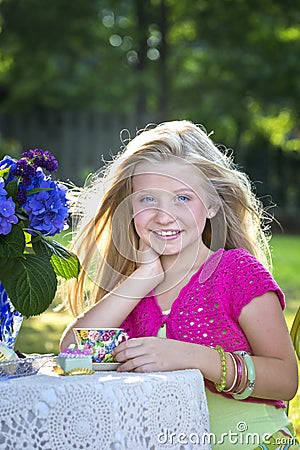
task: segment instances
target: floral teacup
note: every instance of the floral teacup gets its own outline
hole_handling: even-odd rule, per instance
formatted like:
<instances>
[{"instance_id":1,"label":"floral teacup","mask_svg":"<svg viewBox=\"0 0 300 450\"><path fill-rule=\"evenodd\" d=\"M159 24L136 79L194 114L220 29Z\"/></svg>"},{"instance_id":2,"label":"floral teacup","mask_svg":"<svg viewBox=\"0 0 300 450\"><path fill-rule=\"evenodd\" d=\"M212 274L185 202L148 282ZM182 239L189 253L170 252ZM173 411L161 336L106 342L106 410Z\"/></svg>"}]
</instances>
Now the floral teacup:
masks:
<instances>
[{"instance_id":1,"label":"floral teacup","mask_svg":"<svg viewBox=\"0 0 300 450\"><path fill-rule=\"evenodd\" d=\"M121 342L125 341L130 338L127 333L123 329L119 328L72 328L78 345L82 345L86 348L93 348L92 361L94 363L111 363L115 362L113 357L112 352Z\"/></svg>"}]
</instances>

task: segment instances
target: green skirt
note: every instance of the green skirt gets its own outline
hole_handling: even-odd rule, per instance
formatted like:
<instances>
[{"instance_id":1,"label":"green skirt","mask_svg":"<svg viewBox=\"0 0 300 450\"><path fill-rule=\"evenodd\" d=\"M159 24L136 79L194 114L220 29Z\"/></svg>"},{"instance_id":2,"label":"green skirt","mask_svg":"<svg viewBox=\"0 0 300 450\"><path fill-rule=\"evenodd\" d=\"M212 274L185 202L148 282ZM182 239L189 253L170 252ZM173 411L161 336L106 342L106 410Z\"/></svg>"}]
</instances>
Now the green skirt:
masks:
<instances>
[{"instance_id":1,"label":"green skirt","mask_svg":"<svg viewBox=\"0 0 300 450\"><path fill-rule=\"evenodd\" d=\"M280 408L276 408L272 405L263 403L245 402L223 397L219 394L212 393L206 388L206 393L210 418L210 425L212 450L236 450L242 448L246 450L257 450L264 449L281 450L288 449L293 450L300 449L299 444L295 436L294 428L287 416L284 409Z\"/></svg>"}]
</instances>

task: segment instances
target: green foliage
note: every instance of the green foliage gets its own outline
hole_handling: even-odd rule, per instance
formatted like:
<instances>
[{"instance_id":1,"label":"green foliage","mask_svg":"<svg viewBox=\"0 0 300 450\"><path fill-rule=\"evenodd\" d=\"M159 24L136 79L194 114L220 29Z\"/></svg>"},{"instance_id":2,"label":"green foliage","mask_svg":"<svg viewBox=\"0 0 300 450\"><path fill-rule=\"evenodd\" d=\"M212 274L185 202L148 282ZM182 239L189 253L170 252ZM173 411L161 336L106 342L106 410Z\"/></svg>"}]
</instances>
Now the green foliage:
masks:
<instances>
[{"instance_id":1,"label":"green foliage","mask_svg":"<svg viewBox=\"0 0 300 450\"><path fill-rule=\"evenodd\" d=\"M274 235L271 240L270 244L272 253L274 268L274 276L279 285L280 285L286 294L288 305L293 306L293 314L295 313L300 301L300 279L299 275L300 271L300 261L299 257L300 251L300 238L296 235Z\"/></svg>"},{"instance_id":2,"label":"green foliage","mask_svg":"<svg viewBox=\"0 0 300 450\"><path fill-rule=\"evenodd\" d=\"M15 308L26 317L40 314L46 310L54 299L57 289L57 275L67 279L78 276L80 266L77 257L59 243L43 236L32 236L25 232L20 224L13 226L11 232L7 235L0 235L0 266L1 280Z\"/></svg>"},{"instance_id":3,"label":"green foliage","mask_svg":"<svg viewBox=\"0 0 300 450\"><path fill-rule=\"evenodd\" d=\"M7 293L17 311L27 317L40 314L48 308L54 298L57 288L57 279L54 271L49 259L41 256L27 254L22 257L0 259L1 279Z\"/></svg>"},{"instance_id":4,"label":"green foliage","mask_svg":"<svg viewBox=\"0 0 300 450\"><path fill-rule=\"evenodd\" d=\"M53 0L46 5L39 0L3 0L1 4L2 26L0 49L0 82L7 94L2 106L2 111L29 110L40 108L82 108L100 111L136 112L138 116L151 111L163 119L185 117L204 122L209 130L218 124L217 136L225 136L230 144L246 145L252 135L263 133L273 145L284 144L282 148L299 149L299 140L289 143L297 129L299 96L298 56L300 52L299 8L297 4L277 1L251 2L244 0L203 0L194 2L169 0L145 2L102 0L73 0L71 8L68 0ZM284 123L275 119L283 110L289 119ZM281 137L280 142L276 137L275 126Z\"/></svg>"},{"instance_id":5,"label":"green foliage","mask_svg":"<svg viewBox=\"0 0 300 450\"><path fill-rule=\"evenodd\" d=\"M6 111L21 110L31 110L37 108L63 108L66 104L70 108L81 108L83 104L92 109L101 106L105 106L104 100L113 100L114 95L110 86L119 87L119 74L115 80L113 74L116 69L116 61L109 56L109 52L112 48L109 42L110 31L101 24L101 5L95 0L84 2L80 0L73 0L71 6L68 0L53 0L46 5L39 0L27 0L23 2L16 0L5 0L1 3L2 23L2 34L0 46L0 81L8 93L6 100L3 107ZM125 76L122 85L122 90L128 88ZM122 74L127 67L122 67Z\"/></svg>"},{"instance_id":6,"label":"green foliage","mask_svg":"<svg viewBox=\"0 0 300 450\"><path fill-rule=\"evenodd\" d=\"M60 276L67 280L77 276L79 272L80 266L78 258L66 248L58 242L49 239L45 237L42 237L37 240L33 240L33 249L35 250L36 254L44 256L45 255L49 257L52 266L56 275Z\"/></svg>"},{"instance_id":7,"label":"green foliage","mask_svg":"<svg viewBox=\"0 0 300 450\"><path fill-rule=\"evenodd\" d=\"M15 309L27 317L40 314L46 310L52 302L55 296L57 289L57 276L68 279L78 276L80 265L77 257L59 243L43 236L32 236L24 232L21 225L14 225L11 232L7 235L0 235L0 266L1 280Z\"/></svg>"},{"instance_id":8,"label":"green foliage","mask_svg":"<svg viewBox=\"0 0 300 450\"><path fill-rule=\"evenodd\" d=\"M0 235L0 258L19 258L22 256L25 249L25 236L22 229L20 225L13 226L11 231L8 235L4 236L5 235Z\"/></svg>"},{"instance_id":9,"label":"green foliage","mask_svg":"<svg viewBox=\"0 0 300 450\"><path fill-rule=\"evenodd\" d=\"M5 155L9 155L12 157L18 159L20 155L21 151L21 143L16 140L12 138L8 139L3 139L3 138L0 133L0 161ZM0 62L0 73L1 71L1 60ZM0 76L0 81L1 79L1 74ZM0 82L0 87L1 85L1 80ZM1 52L0 55L1 57Z\"/></svg>"}]
</instances>

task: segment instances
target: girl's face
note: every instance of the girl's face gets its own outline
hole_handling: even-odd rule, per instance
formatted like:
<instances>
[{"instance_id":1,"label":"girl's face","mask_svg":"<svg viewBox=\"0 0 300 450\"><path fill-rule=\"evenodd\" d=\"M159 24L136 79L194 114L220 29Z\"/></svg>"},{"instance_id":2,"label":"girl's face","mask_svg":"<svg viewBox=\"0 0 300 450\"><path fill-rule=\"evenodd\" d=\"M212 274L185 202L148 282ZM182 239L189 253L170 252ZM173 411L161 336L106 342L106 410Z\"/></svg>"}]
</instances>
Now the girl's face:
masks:
<instances>
[{"instance_id":1,"label":"girl's face","mask_svg":"<svg viewBox=\"0 0 300 450\"><path fill-rule=\"evenodd\" d=\"M198 249L203 246L202 235L208 215L207 202L201 183L201 174L192 164L173 160L157 163L143 162L138 165L134 173L132 203L135 229L140 238L160 255L177 255L191 248L195 251L195 245Z\"/></svg>"}]
</instances>

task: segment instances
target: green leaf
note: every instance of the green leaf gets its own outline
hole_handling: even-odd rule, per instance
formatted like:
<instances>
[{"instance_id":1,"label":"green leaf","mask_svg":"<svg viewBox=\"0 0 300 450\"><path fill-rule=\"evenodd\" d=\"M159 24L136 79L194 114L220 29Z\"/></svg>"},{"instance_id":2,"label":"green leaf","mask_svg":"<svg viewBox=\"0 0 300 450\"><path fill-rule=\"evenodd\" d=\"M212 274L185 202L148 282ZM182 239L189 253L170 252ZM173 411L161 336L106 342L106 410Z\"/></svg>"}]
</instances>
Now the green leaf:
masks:
<instances>
[{"instance_id":1,"label":"green leaf","mask_svg":"<svg viewBox=\"0 0 300 450\"><path fill-rule=\"evenodd\" d=\"M56 241L42 236L38 238L32 239L33 248L36 254L51 257L50 261L55 271L56 275L60 276L68 280L69 279L74 277L77 278L79 273L80 268L80 264L77 256L59 243Z\"/></svg>"},{"instance_id":2,"label":"green leaf","mask_svg":"<svg viewBox=\"0 0 300 450\"><path fill-rule=\"evenodd\" d=\"M62 258L58 256L54 253L50 261L53 267L56 274L57 275L62 277L67 280L73 278L73 277L77 278L79 273L80 267L79 261L76 255L72 254L67 258Z\"/></svg>"},{"instance_id":3,"label":"green leaf","mask_svg":"<svg viewBox=\"0 0 300 450\"><path fill-rule=\"evenodd\" d=\"M21 227L18 224L13 226L11 232L7 235L0 235L0 258L15 257L19 257L23 254L25 247L25 240L24 233Z\"/></svg>"},{"instance_id":4,"label":"green leaf","mask_svg":"<svg viewBox=\"0 0 300 450\"><path fill-rule=\"evenodd\" d=\"M18 185L16 180L11 180L13 181L9 182L5 188L8 194L8 197L12 197L13 201L16 202L18 190Z\"/></svg>"},{"instance_id":5,"label":"green leaf","mask_svg":"<svg viewBox=\"0 0 300 450\"><path fill-rule=\"evenodd\" d=\"M27 317L40 314L48 308L54 298L57 288L57 279L54 271L49 259L41 256L31 255L24 255L23 258L16 258L0 259L0 266L1 280L15 309Z\"/></svg>"},{"instance_id":6,"label":"green leaf","mask_svg":"<svg viewBox=\"0 0 300 450\"><path fill-rule=\"evenodd\" d=\"M38 193L42 191L46 191L53 190L53 188L34 188L32 189L27 191L26 195L28 196Z\"/></svg>"},{"instance_id":7,"label":"green leaf","mask_svg":"<svg viewBox=\"0 0 300 450\"><path fill-rule=\"evenodd\" d=\"M39 236L37 237L32 237L31 241L32 245L32 247L36 255L43 256L48 256L49 261L53 253L51 246L49 245L48 244L45 239L43 239Z\"/></svg>"},{"instance_id":8,"label":"green leaf","mask_svg":"<svg viewBox=\"0 0 300 450\"><path fill-rule=\"evenodd\" d=\"M8 173L10 169L10 167L7 167L7 168L0 170L0 177L4 178L7 173L8 175Z\"/></svg>"}]
</instances>

